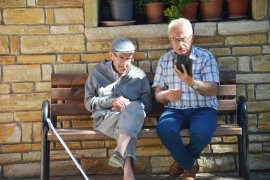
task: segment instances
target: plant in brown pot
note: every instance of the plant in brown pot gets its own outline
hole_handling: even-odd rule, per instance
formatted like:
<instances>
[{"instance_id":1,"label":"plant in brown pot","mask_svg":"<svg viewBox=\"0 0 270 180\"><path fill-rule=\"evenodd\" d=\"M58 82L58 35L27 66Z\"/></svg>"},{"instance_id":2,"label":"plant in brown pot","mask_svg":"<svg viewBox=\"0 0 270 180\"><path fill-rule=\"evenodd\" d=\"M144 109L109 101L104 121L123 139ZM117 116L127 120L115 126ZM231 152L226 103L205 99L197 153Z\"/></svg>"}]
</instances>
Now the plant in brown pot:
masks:
<instances>
[{"instance_id":1,"label":"plant in brown pot","mask_svg":"<svg viewBox=\"0 0 270 180\"><path fill-rule=\"evenodd\" d=\"M204 0L200 0L200 6L201 20L207 21L211 21L220 20L222 16L223 2L223 0L210 0L206 1Z\"/></svg>"},{"instance_id":2,"label":"plant in brown pot","mask_svg":"<svg viewBox=\"0 0 270 180\"><path fill-rule=\"evenodd\" d=\"M226 0L227 4L228 12L228 18L231 19L235 19L235 20L239 19L243 19L248 17L248 14L251 2L250 0Z\"/></svg>"},{"instance_id":3,"label":"plant in brown pot","mask_svg":"<svg viewBox=\"0 0 270 180\"><path fill-rule=\"evenodd\" d=\"M148 22L149 23L159 23L163 22L164 18L163 12L165 7L165 3L161 0L147 0L145 5L146 7L146 14Z\"/></svg>"},{"instance_id":4,"label":"plant in brown pot","mask_svg":"<svg viewBox=\"0 0 270 180\"><path fill-rule=\"evenodd\" d=\"M174 19L176 19L180 17L183 17L190 20L191 21L196 21L197 13L197 9L199 4L199 0L167 0L167 1L170 5L170 7L166 8L164 12L164 15L168 17L170 21ZM205 1L210 1L208 0L202 0Z\"/></svg>"}]
</instances>

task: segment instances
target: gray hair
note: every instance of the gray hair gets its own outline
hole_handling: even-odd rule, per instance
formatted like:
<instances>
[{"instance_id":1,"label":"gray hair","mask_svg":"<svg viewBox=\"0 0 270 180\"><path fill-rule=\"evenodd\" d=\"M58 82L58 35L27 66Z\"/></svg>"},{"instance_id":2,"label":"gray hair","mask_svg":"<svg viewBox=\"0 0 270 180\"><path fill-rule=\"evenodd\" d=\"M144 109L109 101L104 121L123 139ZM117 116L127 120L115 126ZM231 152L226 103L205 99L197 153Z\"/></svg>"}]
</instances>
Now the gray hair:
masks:
<instances>
[{"instance_id":1,"label":"gray hair","mask_svg":"<svg viewBox=\"0 0 270 180\"><path fill-rule=\"evenodd\" d=\"M172 20L168 26L168 34L174 27L181 26L185 27L187 31L191 34L193 34L193 30L192 25L188 19L183 18L179 18L179 19Z\"/></svg>"}]
</instances>

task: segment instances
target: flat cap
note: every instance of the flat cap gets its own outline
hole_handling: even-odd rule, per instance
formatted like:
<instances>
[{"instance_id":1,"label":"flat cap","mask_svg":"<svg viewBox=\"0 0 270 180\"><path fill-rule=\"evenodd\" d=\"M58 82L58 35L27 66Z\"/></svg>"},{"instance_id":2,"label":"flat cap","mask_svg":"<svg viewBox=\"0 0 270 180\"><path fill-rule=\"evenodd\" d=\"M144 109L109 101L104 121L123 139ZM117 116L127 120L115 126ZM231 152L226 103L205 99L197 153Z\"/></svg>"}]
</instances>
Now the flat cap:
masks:
<instances>
[{"instance_id":1,"label":"flat cap","mask_svg":"<svg viewBox=\"0 0 270 180\"><path fill-rule=\"evenodd\" d=\"M135 51L135 47L133 43L129 39L121 38L116 38L118 39L114 39L112 42L111 50L115 52L131 53L134 53Z\"/></svg>"}]
</instances>

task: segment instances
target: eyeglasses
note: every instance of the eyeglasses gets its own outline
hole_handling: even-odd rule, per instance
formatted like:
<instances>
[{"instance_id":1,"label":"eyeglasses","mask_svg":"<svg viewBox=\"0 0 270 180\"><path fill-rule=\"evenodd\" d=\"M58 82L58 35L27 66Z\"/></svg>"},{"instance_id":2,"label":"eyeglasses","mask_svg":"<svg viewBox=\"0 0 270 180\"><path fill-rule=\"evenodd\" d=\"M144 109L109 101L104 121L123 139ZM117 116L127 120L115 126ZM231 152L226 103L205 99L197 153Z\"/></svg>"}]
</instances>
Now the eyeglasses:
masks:
<instances>
[{"instance_id":1,"label":"eyeglasses","mask_svg":"<svg viewBox=\"0 0 270 180\"><path fill-rule=\"evenodd\" d=\"M120 60L120 63L126 63L124 62L130 63L134 61L134 60L132 57L131 59L129 55L129 58L125 58L125 55L122 53L117 53L115 52L113 53L115 57L117 57L118 60Z\"/></svg>"},{"instance_id":2,"label":"eyeglasses","mask_svg":"<svg viewBox=\"0 0 270 180\"><path fill-rule=\"evenodd\" d=\"M177 37L174 37L170 38L170 41L175 44L180 43L180 42L184 44L185 43L189 40L192 35L192 34L188 37L181 38L176 36Z\"/></svg>"}]
</instances>

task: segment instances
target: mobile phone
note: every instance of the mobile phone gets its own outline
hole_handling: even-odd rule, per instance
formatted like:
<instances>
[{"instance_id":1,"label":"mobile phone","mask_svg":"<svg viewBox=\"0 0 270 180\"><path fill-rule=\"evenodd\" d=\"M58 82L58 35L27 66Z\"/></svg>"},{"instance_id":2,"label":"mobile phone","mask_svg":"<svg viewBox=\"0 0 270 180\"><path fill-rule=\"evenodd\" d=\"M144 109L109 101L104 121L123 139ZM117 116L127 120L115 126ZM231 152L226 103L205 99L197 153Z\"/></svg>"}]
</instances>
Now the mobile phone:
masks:
<instances>
[{"instance_id":1,"label":"mobile phone","mask_svg":"<svg viewBox=\"0 0 270 180\"><path fill-rule=\"evenodd\" d=\"M177 53L177 59L176 66L183 74L184 72L184 71L182 67L182 63L184 65L186 69L188 74L191 76L192 76L192 63L190 59L189 59L187 55L178 55Z\"/></svg>"}]
</instances>

